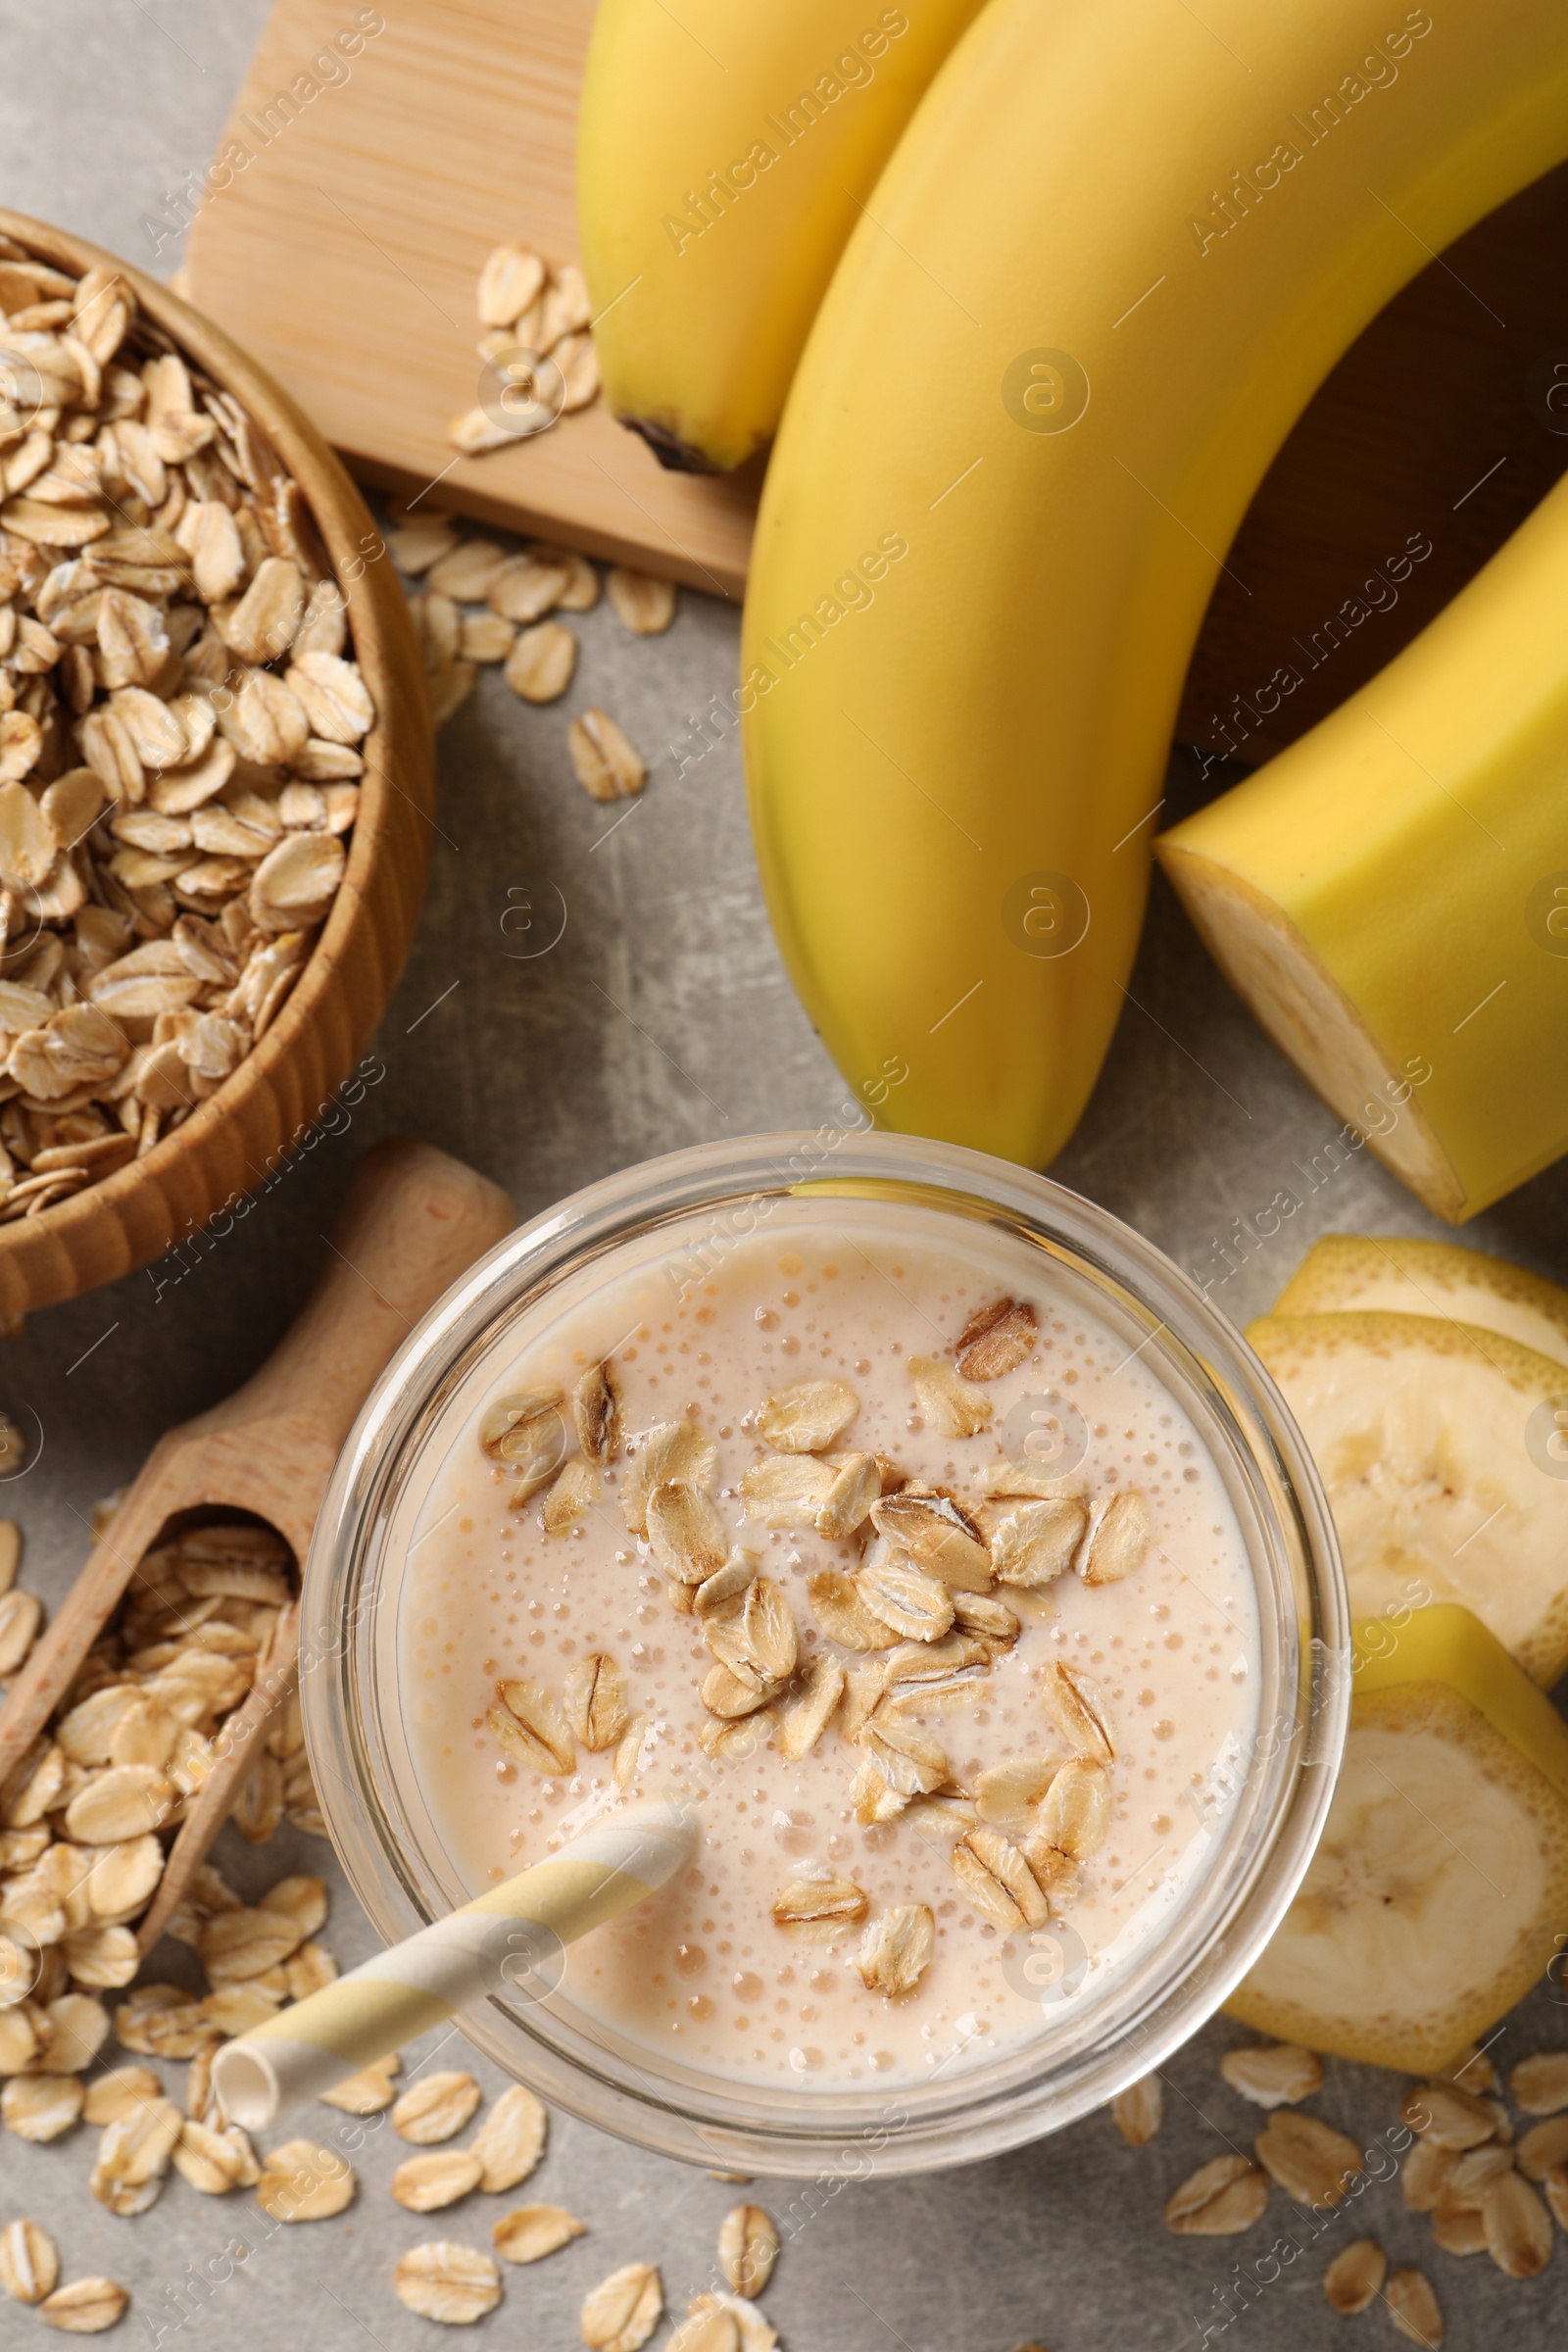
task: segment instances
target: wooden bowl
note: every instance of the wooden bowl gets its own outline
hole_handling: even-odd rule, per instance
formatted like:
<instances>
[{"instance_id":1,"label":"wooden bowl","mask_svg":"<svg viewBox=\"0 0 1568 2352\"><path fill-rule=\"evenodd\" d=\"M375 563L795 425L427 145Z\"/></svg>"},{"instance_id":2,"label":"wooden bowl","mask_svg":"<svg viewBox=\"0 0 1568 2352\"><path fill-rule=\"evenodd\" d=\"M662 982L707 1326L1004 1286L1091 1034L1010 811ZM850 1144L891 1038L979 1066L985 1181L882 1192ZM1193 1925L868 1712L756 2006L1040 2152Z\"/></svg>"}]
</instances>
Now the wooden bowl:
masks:
<instances>
[{"instance_id":1,"label":"wooden bowl","mask_svg":"<svg viewBox=\"0 0 1568 2352\"><path fill-rule=\"evenodd\" d=\"M109 1282L151 1261L257 1185L327 1107L380 1020L406 956L424 893L434 800L433 731L421 661L407 601L368 510L345 468L291 399L218 327L157 281L83 240L0 208L0 230L41 261L78 275L96 265L119 270L144 311L211 379L242 404L306 495L322 544L347 595L353 648L378 715L363 746L365 770L345 874L321 933L283 1008L232 1076L147 1155L31 1218L0 1226L0 1314L28 1311Z\"/></svg>"}]
</instances>

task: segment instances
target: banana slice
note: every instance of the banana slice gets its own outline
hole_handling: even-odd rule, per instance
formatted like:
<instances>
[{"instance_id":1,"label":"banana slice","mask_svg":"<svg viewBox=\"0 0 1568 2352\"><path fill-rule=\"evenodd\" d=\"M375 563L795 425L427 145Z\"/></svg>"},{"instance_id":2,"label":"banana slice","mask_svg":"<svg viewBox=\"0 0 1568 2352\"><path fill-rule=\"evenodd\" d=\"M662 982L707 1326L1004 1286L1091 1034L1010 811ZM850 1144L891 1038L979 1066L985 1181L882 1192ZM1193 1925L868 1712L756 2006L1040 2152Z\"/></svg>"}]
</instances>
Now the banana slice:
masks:
<instances>
[{"instance_id":1,"label":"banana slice","mask_svg":"<svg viewBox=\"0 0 1568 2352\"><path fill-rule=\"evenodd\" d=\"M1362 1621L1354 1630L1355 1690L1345 1757L1323 1838L1289 1912L1226 2008L1248 2024L1282 2040L1414 2074L1437 2073L1518 2000L1548 1965L1568 1915L1568 1728L1471 1612L1446 1604L1418 1611L1397 1632L1385 1620Z\"/></svg>"},{"instance_id":2,"label":"banana slice","mask_svg":"<svg viewBox=\"0 0 1568 2352\"><path fill-rule=\"evenodd\" d=\"M1435 1601L1460 1602L1475 1612L1537 1682L1549 1688L1568 1662L1568 1378L1561 1364L1500 1334L1428 1316L1369 1311L1262 1318L1247 1336L1285 1394L1324 1481L1341 1544L1354 1614L1372 1616Z\"/></svg>"},{"instance_id":3,"label":"banana slice","mask_svg":"<svg viewBox=\"0 0 1568 2352\"><path fill-rule=\"evenodd\" d=\"M1568 1363L1568 1290L1499 1258L1444 1242L1331 1234L1320 1239L1309 1250L1274 1305L1277 1317L1364 1310L1384 1310L1447 1319L1498 1333L1562 1363Z\"/></svg>"}]
</instances>

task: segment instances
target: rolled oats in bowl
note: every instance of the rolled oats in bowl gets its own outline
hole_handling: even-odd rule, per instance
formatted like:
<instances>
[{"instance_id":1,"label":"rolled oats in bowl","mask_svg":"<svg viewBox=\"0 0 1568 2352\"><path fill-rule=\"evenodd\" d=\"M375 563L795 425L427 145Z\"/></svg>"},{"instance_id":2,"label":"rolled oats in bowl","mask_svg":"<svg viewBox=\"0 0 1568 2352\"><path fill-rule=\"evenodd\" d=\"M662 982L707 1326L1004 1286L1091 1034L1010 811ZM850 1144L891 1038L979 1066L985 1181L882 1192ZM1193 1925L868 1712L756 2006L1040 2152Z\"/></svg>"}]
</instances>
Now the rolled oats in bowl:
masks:
<instances>
[{"instance_id":1,"label":"rolled oats in bowl","mask_svg":"<svg viewBox=\"0 0 1568 2352\"><path fill-rule=\"evenodd\" d=\"M341 882L358 805L363 741L377 716L349 644L347 603L317 536L304 495L238 402L190 366L111 267L71 275L0 235L0 1222L32 1215L147 1152L227 1079L265 1035L304 966Z\"/></svg>"}]
</instances>

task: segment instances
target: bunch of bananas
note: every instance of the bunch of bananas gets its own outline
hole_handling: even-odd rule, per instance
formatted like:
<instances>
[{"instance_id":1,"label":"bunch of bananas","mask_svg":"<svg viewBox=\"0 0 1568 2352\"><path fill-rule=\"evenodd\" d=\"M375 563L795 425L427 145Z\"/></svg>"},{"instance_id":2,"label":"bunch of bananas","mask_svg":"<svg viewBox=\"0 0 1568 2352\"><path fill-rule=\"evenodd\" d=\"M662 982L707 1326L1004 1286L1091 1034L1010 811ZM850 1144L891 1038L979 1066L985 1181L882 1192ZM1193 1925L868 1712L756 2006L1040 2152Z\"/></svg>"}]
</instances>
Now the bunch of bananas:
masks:
<instances>
[{"instance_id":1,"label":"bunch of bananas","mask_svg":"<svg viewBox=\"0 0 1568 2352\"><path fill-rule=\"evenodd\" d=\"M753 563L739 688L756 840L773 921L801 997L847 1077L893 1124L1044 1166L1080 1117L1120 1010L1142 916L1171 734L1186 665L1226 549L1268 463L1335 360L1397 288L1476 220L1568 154L1568 27L1552 0L1455 0L1440 13L1388 0L1216 0L1200 15L1162 0L908 0L886 10L846 0L602 0L580 123L580 220L609 403L672 464L730 469L773 437ZM1416 1060L1431 1072L1390 1161L1445 1216L1463 1217L1568 1147L1568 818L1554 769L1568 727L1568 659L1555 618L1568 553L1568 500L1552 500L1463 599L1355 702L1161 846L1168 868L1232 980L1341 1115L1359 1124Z\"/></svg>"}]
</instances>

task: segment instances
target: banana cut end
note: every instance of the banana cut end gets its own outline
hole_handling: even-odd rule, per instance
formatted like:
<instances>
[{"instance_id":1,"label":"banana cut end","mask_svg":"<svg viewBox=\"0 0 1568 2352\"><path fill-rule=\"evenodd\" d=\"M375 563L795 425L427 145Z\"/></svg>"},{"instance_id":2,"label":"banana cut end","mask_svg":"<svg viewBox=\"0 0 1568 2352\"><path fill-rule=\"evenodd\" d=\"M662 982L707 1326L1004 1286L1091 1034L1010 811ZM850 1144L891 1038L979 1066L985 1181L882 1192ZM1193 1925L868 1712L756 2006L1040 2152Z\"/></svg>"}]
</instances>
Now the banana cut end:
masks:
<instances>
[{"instance_id":1,"label":"banana cut end","mask_svg":"<svg viewBox=\"0 0 1568 2352\"><path fill-rule=\"evenodd\" d=\"M1410 1071L1396 1063L1287 912L1230 868L1183 845L1178 831L1155 842L1155 853L1212 957L1259 1024L1344 1124L1363 1138L1367 1149L1441 1218L1458 1224L1485 1202L1468 1200L1464 1185L1420 1106Z\"/></svg>"},{"instance_id":2,"label":"banana cut end","mask_svg":"<svg viewBox=\"0 0 1568 2352\"><path fill-rule=\"evenodd\" d=\"M1271 1316L1250 1324L1246 1335L1286 1396L1323 1480L1341 1545L1353 1612L1368 1616L1457 1602L1475 1613L1533 1680L1549 1689L1568 1664L1568 1383L1562 1363L1499 1333L1433 1315L1366 1310Z\"/></svg>"},{"instance_id":3,"label":"banana cut end","mask_svg":"<svg viewBox=\"0 0 1568 2352\"><path fill-rule=\"evenodd\" d=\"M1418 2075L1440 2071L1520 1999L1551 1961L1568 1909L1568 1729L1473 1616L1457 1607L1417 1612L1400 1631L1379 1618L1355 1628L1356 1690L1345 1757L1323 1838L1286 1919L1226 2008L1231 2015L1285 2041Z\"/></svg>"}]
</instances>

